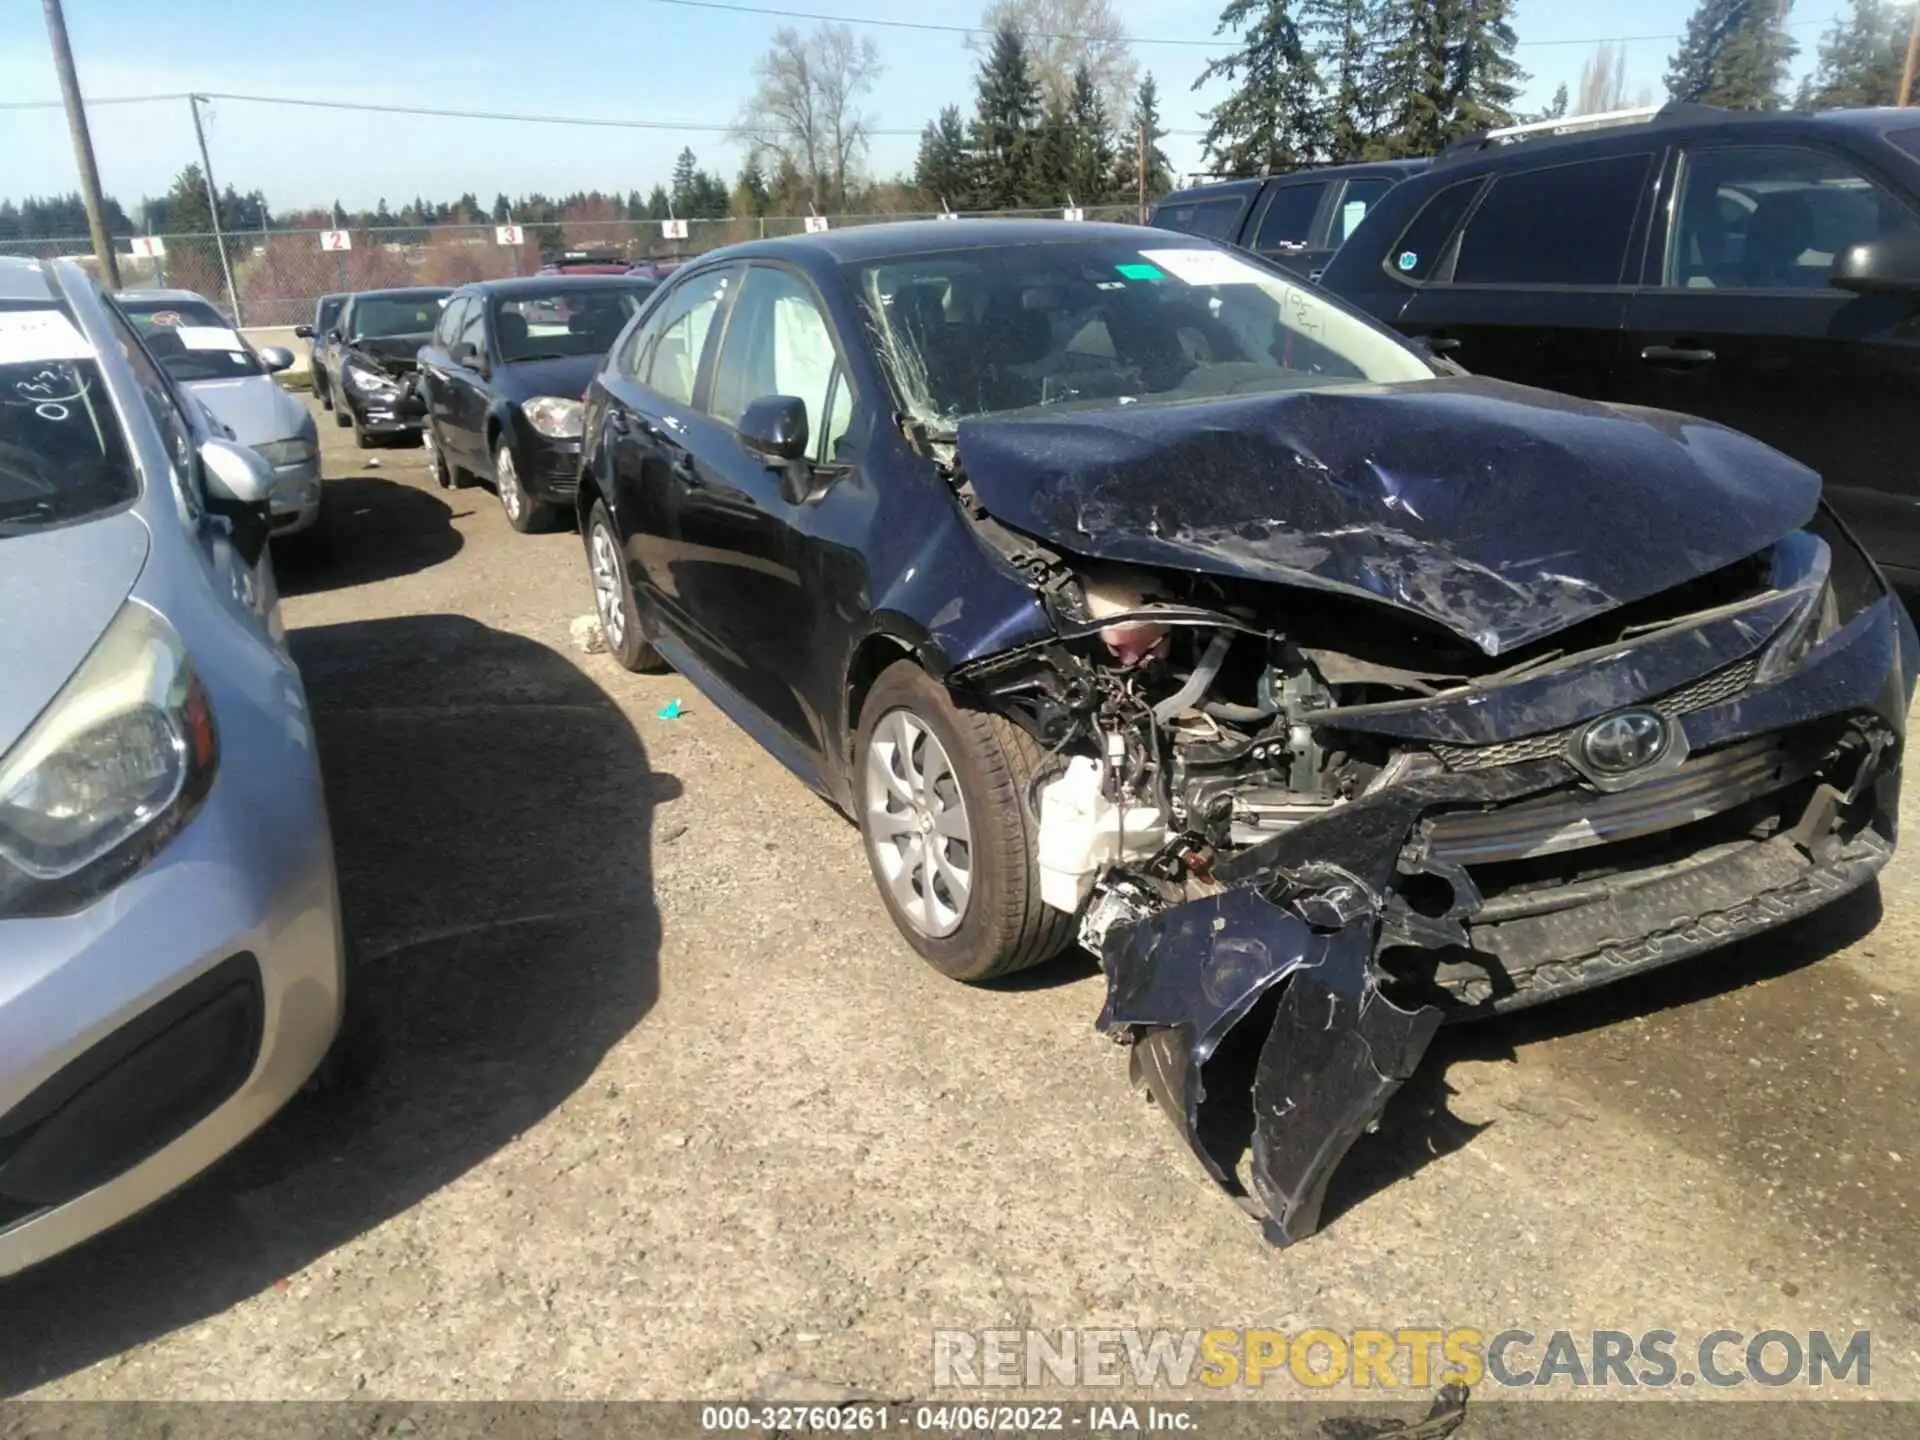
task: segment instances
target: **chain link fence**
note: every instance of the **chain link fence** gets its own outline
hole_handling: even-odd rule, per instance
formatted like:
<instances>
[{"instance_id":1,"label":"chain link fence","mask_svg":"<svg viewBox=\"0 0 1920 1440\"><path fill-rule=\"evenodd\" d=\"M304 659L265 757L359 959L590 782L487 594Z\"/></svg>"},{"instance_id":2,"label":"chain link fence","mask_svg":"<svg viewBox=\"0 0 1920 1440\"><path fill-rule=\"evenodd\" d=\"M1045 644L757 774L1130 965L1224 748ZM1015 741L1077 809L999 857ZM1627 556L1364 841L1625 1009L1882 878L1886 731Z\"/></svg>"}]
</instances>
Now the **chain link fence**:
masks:
<instances>
[{"instance_id":1,"label":"chain link fence","mask_svg":"<svg viewBox=\"0 0 1920 1440\"><path fill-rule=\"evenodd\" d=\"M215 301L245 327L285 327L312 320L317 299L324 294L406 286L445 286L538 273L542 265L573 251L617 263L674 262L729 244L806 232L808 216L685 220L670 226L647 220L560 221L519 226L519 243L502 243L502 231L492 224L359 228L346 231L348 249L325 248L340 233L315 230L230 231L225 237L233 287L229 289L214 235L163 235L116 242L122 284L126 289L173 288L195 291ZM0 242L0 255L73 259L93 267L90 241L81 236ZM832 215L824 221L830 229L941 217L930 212ZM1137 205L1087 207L1078 213L1082 219L1135 223L1142 219ZM966 212L968 217L1064 218L1061 209ZM158 251L146 256L120 248L129 244Z\"/></svg>"}]
</instances>

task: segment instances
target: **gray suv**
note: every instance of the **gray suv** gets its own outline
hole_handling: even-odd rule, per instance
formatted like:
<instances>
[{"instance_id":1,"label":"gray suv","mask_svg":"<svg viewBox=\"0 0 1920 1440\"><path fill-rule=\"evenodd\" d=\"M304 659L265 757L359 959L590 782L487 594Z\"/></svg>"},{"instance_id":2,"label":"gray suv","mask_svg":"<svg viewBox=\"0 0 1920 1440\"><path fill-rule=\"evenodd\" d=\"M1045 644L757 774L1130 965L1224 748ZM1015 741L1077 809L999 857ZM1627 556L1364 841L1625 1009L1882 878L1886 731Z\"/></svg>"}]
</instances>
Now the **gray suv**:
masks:
<instances>
[{"instance_id":1,"label":"gray suv","mask_svg":"<svg viewBox=\"0 0 1920 1440\"><path fill-rule=\"evenodd\" d=\"M267 546L274 474L256 453L219 437L209 415L169 378L87 276L71 264L0 259L0 1276L23 1269L123 1219L185 1182L261 1125L314 1074L339 1029L345 990L343 936L317 750L301 680L286 649Z\"/></svg>"}]
</instances>

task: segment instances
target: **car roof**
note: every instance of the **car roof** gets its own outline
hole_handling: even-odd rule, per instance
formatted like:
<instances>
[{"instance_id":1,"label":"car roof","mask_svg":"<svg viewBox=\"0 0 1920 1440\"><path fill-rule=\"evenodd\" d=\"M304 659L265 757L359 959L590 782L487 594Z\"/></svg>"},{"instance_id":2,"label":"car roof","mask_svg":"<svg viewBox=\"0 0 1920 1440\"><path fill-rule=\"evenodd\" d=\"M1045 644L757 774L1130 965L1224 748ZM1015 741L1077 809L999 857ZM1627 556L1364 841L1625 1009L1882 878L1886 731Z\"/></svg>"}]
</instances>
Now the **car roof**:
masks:
<instances>
[{"instance_id":1,"label":"car roof","mask_svg":"<svg viewBox=\"0 0 1920 1440\"><path fill-rule=\"evenodd\" d=\"M648 276L620 274L591 274L587 275L547 274L496 280L470 282L458 287L459 293L495 297L525 294L549 294L562 291L632 288L654 285L658 282Z\"/></svg>"},{"instance_id":2,"label":"car roof","mask_svg":"<svg viewBox=\"0 0 1920 1440\"><path fill-rule=\"evenodd\" d=\"M417 287L399 287L372 289L352 292L346 296L350 299L399 297L400 298L437 297L450 295L456 287L450 286L421 286Z\"/></svg>"},{"instance_id":3,"label":"car roof","mask_svg":"<svg viewBox=\"0 0 1920 1440\"><path fill-rule=\"evenodd\" d=\"M40 261L22 257L0 257L0 301L51 301L56 297Z\"/></svg>"},{"instance_id":4,"label":"car roof","mask_svg":"<svg viewBox=\"0 0 1920 1440\"><path fill-rule=\"evenodd\" d=\"M166 304L199 303L218 308L209 298L197 292L181 289L143 289L139 290L123 290L116 293L115 300L123 305L147 302Z\"/></svg>"},{"instance_id":5,"label":"car roof","mask_svg":"<svg viewBox=\"0 0 1920 1440\"><path fill-rule=\"evenodd\" d=\"M1170 192L1154 202L1155 207L1191 200L1224 197L1257 191L1274 179L1312 179L1372 176L1394 176L1405 178L1428 168L1433 162L1425 157L1408 159L1338 163L1306 166L1259 176L1226 180Z\"/></svg>"},{"instance_id":6,"label":"car roof","mask_svg":"<svg viewBox=\"0 0 1920 1440\"><path fill-rule=\"evenodd\" d=\"M777 258L857 262L900 256L1019 245L1054 244L1101 239L1168 246L1206 244L1196 237L1123 224L1039 219L983 219L925 220L862 225L841 230L741 242L697 257L702 263L722 256L728 259Z\"/></svg>"}]
</instances>

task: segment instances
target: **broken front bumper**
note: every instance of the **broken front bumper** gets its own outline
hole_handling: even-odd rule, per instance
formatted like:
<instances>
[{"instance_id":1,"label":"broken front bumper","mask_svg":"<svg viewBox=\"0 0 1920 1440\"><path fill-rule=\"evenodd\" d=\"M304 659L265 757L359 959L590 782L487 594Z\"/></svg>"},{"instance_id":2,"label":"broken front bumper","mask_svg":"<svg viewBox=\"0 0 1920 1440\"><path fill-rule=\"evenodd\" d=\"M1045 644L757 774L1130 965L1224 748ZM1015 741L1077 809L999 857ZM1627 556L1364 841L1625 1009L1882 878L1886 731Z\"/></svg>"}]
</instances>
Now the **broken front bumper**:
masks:
<instances>
[{"instance_id":1,"label":"broken front bumper","mask_svg":"<svg viewBox=\"0 0 1920 1440\"><path fill-rule=\"evenodd\" d=\"M1554 745L1511 744L1455 754L1218 863L1220 892L1108 929L1101 950L1109 988L1100 1028L1132 1036L1134 1078L1152 1091L1207 1170L1284 1245L1314 1233L1332 1171L1416 1066L1441 1023L1534 1003L1678 960L1811 912L1872 879L1892 853L1898 804L1899 754L1919 643L1899 601L1883 593L1779 679L1676 709L1690 758L1643 785L1600 793L1587 785Z\"/></svg>"}]
</instances>

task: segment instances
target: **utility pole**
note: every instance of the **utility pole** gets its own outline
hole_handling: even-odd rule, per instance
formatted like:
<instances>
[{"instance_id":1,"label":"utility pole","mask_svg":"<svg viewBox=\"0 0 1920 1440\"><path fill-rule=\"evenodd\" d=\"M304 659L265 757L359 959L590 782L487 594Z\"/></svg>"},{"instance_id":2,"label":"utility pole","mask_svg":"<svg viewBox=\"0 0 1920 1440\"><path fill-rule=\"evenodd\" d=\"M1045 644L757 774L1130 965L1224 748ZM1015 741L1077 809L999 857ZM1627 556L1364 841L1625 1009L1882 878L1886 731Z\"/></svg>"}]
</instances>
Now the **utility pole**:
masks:
<instances>
[{"instance_id":1,"label":"utility pole","mask_svg":"<svg viewBox=\"0 0 1920 1440\"><path fill-rule=\"evenodd\" d=\"M1148 147L1149 143L1147 119L1143 116L1138 126L1137 165L1138 214L1139 223L1145 224L1147 216Z\"/></svg>"},{"instance_id":2,"label":"utility pole","mask_svg":"<svg viewBox=\"0 0 1920 1440\"><path fill-rule=\"evenodd\" d=\"M1897 104L1903 108L1909 105L1916 68L1916 60L1920 58L1920 4L1916 4L1910 25L1908 42L1898 96Z\"/></svg>"},{"instance_id":3,"label":"utility pole","mask_svg":"<svg viewBox=\"0 0 1920 1440\"><path fill-rule=\"evenodd\" d=\"M219 215L219 200L199 108L203 97L194 93L189 99L199 150L202 157L204 178L209 199L211 223L235 326L242 326L244 321Z\"/></svg>"},{"instance_id":4,"label":"utility pole","mask_svg":"<svg viewBox=\"0 0 1920 1440\"><path fill-rule=\"evenodd\" d=\"M110 292L120 289L118 264L106 229L101 187L60 0L42 0L79 171L84 205L103 288Z\"/></svg>"}]
</instances>

